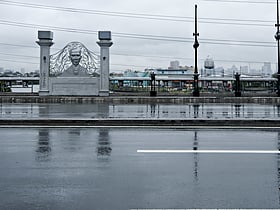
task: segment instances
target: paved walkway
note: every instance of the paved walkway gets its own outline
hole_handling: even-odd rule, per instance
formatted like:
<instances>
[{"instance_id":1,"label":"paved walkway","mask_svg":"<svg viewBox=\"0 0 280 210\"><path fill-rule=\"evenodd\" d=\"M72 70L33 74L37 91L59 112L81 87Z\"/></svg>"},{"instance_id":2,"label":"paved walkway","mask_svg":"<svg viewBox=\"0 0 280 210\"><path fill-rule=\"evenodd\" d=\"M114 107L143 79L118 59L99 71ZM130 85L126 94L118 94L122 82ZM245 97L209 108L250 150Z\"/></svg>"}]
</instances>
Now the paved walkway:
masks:
<instances>
[{"instance_id":1,"label":"paved walkway","mask_svg":"<svg viewBox=\"0 0 280 210\"><path fill-rule=\"evenodd\" d=\"M235 96L229 97L222 97L218 95L213 97L209 96L201 97L174 96L160 96L156 97L142 96L119 96L101 97L77 96L73 97L65 96L42 96L34 95L30 96L26 95L1 95L0 99L0 103L132 103L136 104L151 103L171 103L175 104L198 103L260 103L265 104L263 103L274 104L280 104L280 97L234 97Z\"/></svg>"}]
</instances>

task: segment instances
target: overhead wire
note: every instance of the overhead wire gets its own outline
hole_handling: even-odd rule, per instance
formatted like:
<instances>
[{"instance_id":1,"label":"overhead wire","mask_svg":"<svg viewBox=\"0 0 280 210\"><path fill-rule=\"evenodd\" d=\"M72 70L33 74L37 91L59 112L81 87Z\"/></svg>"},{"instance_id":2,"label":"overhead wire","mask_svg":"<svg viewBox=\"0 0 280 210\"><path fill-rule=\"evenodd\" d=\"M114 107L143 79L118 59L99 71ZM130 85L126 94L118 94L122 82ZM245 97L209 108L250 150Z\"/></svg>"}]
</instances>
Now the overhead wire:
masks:
<instances>
[{"instance_id":1,"label":"overhead wire","mask_svg":"<svg viewBox=\"0 0 280 210\"><path fill-rule=\"evenodd\" d=\"M30 28L36 28L51 29L59 31L76 33L87 34L96 34L99 32L94 30L70 28L63 27L51 26L36 24L25 23L12 21L2 20L0 18L0 24L5 25L21 27ZM159 41L166 41L179 42L192 43L194 39L190 38L180 37L175 37L159 35L143 34L127 33L113 32L113 35L116 37L128 38L141 39ZM262 47L276 47L276 44L272 42L243 40L234 40L212 39L200 39L201 43L210 44L230 45L239 46Z\"/></svg>"},{"instance_id":2,"label":"overhead wire","mask_svg":"<svg viewBox=\"0 0 280 210\"><path fill-rule=\"evenodd\" d=\"M252 4L275 4L275 1L256 1L240 0L199 0L202 1L216 2L227 3L244 3L249 4L247 3Z\"/></svg>"},{"instance_id":3,"label":"overhead wire","mask_svg":"<svg viewBox=\"0 0 280 210\"><path fill-rule=\"evenodd\" d=\"M80 29L69 28L52 26L48 26L36 24L23 23L3 20L1 20L0 24L23 27L42 28L51 28L59 31L63 31L77 33L97 34L97 31ZM146 39L162 41L167 41L188 42L188 41L192 42L192 40L181 37L171 37L165 36L147 35L137 34L119 33L115 32L114 35L118 37ZM96 10L91 10L77 9L65 7L60 7L37 4L23 3L15 1L0 0L0 4L3 3L23 6L34 7L47 8L62 9L67 11L84 12L96 12ZM228 21L233 19L228 19L222 18L218 19L212 18L201 18L203 19L207 19L207 23L229 24L252 25L247 23L230 23L216 22L216 20L223 20ZM213 40L212 38L211 42L208 41L203 43L210 44L222 44L235 45L244 46L244 44L237 44L244 41L226 40L221 41L233 42L235 43L218 43L219 40ZM271 47L275 47L271 42L266 44L270 44L270 46L264 45L264 42L250 41L245 41L246 42L250 42L250 46ZM138 15L149 15L155 17L165 17L180 18L184 18L179 16L173 16L153 15L147 14L127 13L123 14ZM259 22L261 21L266 23L271 21L253 20L247 20L250 21ZM252 24L258 26L269 26L264 24ZM238 19L234 19L234 21L244 22L244 20ZM109 12L112 13L119 13L117 12ZM214 22L208 20L215 20ZM98 11L101 12L106 12L104 11ZM186 17L189 18L191 17Z\"/></svg>"},{"instance_id":4,"label":"overhead wire","mask_svg":"<svg viewBox=\"0 0 280 210\"><path fill-rule=\"evenodd\" d=\"M114 16L129 18L151 19L155 20L174 21L188 22L192 23L194 19L193 17L182 16L162 15L154 14L138 13L118 12L99 10L94 10L77 8L67 7L56 6L41 4L27 3L17 2L19 1L0 0L0 4L6 5L23 7L40 9L55 10L59 11L76 13L89 14L99 15ZM258 26L269 27L274 22L267 20L258 20L250 19L246 20L240 19L218 18L208 17L200 17L199 19L201 23L214 24L226 24L244 26Z\"/></svg>"},{"instance_id":5,"label":"overhead wire","mask_svg":"<svg viewBox=\"0 0 280 210\"><path fill-rule=\"evenodd\" d=\"M35 59L39 59L39 56L35 56L23 55L16 54L6 53L1 53L0 51L0 55L11 56L25 58Z\"/></svg>"},{"instance_id":6,"label":"overhead wire","mask_svg":"<svg viewBox=\"0 0 280 210\"><path fill-rule=\"evenodd\" d=\"M140 57L149 58L164 59L169 61L170 59L181 60L193 60L193 58L187 57L166 56L150 55L132 54L125 53L111 52L110 54L114 56L121 56ZM246 60L230 60L220 59L216 59L214 60L218 62L235 63L263 63L266 61L256 61L250 60L252 61ZM25 59L28 58L35 59L39 59L39 56L29 56L17 54L5 53L0 52L0 55L4 55L17 57L21 57ZM111 65L116 66L122 66L141 67L147 67L145 66L140 66L125 64L116 64L112 63ZM28 63L36 64L38 63L29 62ZM203 61L206 59L200 59L199 60ZM20 45L14 45L17 46L22 46ZM32 48L32 46L28 46L31 48ZM21 61L16 61L19 62L23 62ZM10 61L12 60L8 60L6 61ZM23 61L24 63L27 61ZM1 46L1 42L0 44Z\"/></svg>"},{"instance_id":7,"label":"overhead wire","mask_svg":"<svg viewBox=\"0 0 280 210\"><path fill-rule=\"evenodd\" d=\"M38 65L39 63L32 62L26 61L22 61L16 60L12 59L14 60L0 58L0 61L14 62L17 63L24 63Z\"/></svg>"},{"instance_id":8,"label":"overhead wire","mask_svg":"<svg viewBox=\"0 0 280 210\"><path fill-rule=\"evenodd\" d=\"M9 46L16 47L31 48L39 48L39 46L33 45L35 46L31 45L27 45L17 44L6 43L0 42L0 45L4 45Z\"/></svg>"},{"instance_id":9,"label":"overhead wire","mask_svg":"<svg viewBox=\"0 0 280 210\"><path fill-rule=\"evenodd\" d=\"M15 1L0 0L0 4L15 6L27 7L31 8L42 9L55 10L67 12L80 13L88 14L103 15L113 16L124 17L140 18L145 19L169 20L172 21L185 21L188 19L192 19L192 17L173 16L169 15L156 15L152 14L136 13L120 12L116 12L100 10L94 10L77 8L65 7L56 6L39 4L24 3Z\"/></svg>"}]
</instances>

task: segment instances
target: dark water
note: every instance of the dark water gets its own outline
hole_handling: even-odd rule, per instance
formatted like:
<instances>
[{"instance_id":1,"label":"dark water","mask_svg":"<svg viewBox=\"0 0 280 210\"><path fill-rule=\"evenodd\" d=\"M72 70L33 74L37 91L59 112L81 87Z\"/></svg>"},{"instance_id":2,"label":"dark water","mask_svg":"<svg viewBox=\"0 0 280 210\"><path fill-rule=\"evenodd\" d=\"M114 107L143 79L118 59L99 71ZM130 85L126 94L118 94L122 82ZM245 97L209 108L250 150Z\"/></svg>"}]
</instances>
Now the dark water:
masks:
<instances>
[{"instance_id":1,"label":"dark water","mask_svg":"<svg viewBox=\"0 0 280 210\"><path fill-rule=\"evenodd\" d=\"M137 149L203 149L226 150L230 149L241 150L278 150L280 146L280 130L268 130L200 129L194 130L176 129L84 128L0 128L0 209L119 209L142 208L280 208L279 200L280 196L279 186L280 182L280 156L276 154L200 154L196 153L186 154L147 154L137 153Z\"/></svg>"},{"instance_id":2,"label":"dark water","mask_svg":"<svg viewBox=\"0 0 280 210\"><path fill-rule=\"evenodd\" d=\"M182 105L160 104L116 104L118 105L101 103L102 104L0 104L0 118L35 118L39 117L50 118L192 118L223 119L232 119L236 118L243 119L258 118L273 119L280 118L280 105L243 104L192 104Z\"/></svg>"}]
</instances>

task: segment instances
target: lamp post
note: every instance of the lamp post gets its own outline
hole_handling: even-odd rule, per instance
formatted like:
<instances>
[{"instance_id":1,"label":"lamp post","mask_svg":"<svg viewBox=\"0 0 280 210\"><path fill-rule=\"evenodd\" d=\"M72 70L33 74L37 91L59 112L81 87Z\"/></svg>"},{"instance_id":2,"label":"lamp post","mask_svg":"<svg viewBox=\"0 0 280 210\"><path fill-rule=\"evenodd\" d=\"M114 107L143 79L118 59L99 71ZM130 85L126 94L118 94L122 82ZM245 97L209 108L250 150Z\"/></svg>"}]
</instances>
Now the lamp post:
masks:
<instances>
[{"instance_id":1,"label":"lamp post","mask_svg":"<svg viewBox=\"0 0 280 210\"><path fill-rule=\"evenodd\" d=\"M241 75L237 72L236 71L235 77L236 81L235 79L235 97L241 97L241 88L240 77Z\"/></svg>"},{"instance_id":2,"label":"lamp post","mask_svg":"<svg viewBox=\"0 0 280 210\"><path fill-rule=\"evenodd\" d=\"M151 72L151 76L150 74L151 80L151 85L150 96L156 96L157 95L156 88L156 82L155 78L156 74L155 76L154 72Z\"/></svg>"},{"instance_id":3,"label":"lamp post","mask_svg":"<svg viewBox=\"0 0 280 210\"><path fill-rule=\"evenodd\" d=\"M277 79L277 95L279 98L280 94L280 36L279 25L280 27L279 20L279 7L278 0L277 1L277 24L275 24L275 26L277 29L277 31L275 35L275 38L277 42L277 46L278 58L278 62Z\"/></svg>"},{"instance_id":4,"label":"lamp post","mask_svg":"<svg viewBox=\"0 0 280 210\"><path fill-rule=\"evenodd\" d=\"M193 96L197 96L197 97L199 96L198 81L199 73L198 75L197 59L198 59L197 56L197 49L199 46L198 38L199 34L197 31L197 5L195 5L195 32L193 34L194 38L195 36L195 40L193 46L193 47L195 51L195 60L194 73L193 90Z\"/></svg>"}]
</instances>

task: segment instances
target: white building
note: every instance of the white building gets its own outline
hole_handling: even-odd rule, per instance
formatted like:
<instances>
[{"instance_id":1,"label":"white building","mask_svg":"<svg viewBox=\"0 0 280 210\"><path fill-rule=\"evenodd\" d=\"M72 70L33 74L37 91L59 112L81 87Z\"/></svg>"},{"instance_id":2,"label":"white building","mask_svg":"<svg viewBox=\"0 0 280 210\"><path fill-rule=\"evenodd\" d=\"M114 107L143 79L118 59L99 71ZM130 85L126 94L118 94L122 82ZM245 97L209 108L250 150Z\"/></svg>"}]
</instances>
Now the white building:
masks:
<instances>
[{"instance_id":1,"label":"white building","mask_svg":"<svg viewBox=\"0 0 280 210\"><path fill-rule=\"evenodd\" d=\"M267 75L271 75L272 73L271 63L269 62L264 62L264 66L262 68L262 74Z\"/></svg>"},{"instance_id":2,"label":"white building","mask_svg":"<svg viewBox=\"0 0 280 210\"><path fill-rule=\"evenodd\" d=\"M206 60L204 62L204 76L214 76L216 75L215 68L215 64L213 59L208 56Z\"/></svg>"},{"instance_id":3,"label":"white building","mask_svg":"<svg viewBox=\"0 0 280 210\"><path fill-rule=\"evenodd\" d=\"M239 72L239 69L234 65L226 71L230 74L236 74L234 73Z\"/></svg>"},{"instance_id":4,"label":"white building","mask_svg":"<svg viewBox=\"0 0 280 210\"><path fill-rule=\"evenodd\" d=\"M180 64L179 61L175 60L176 61L170 61L170 67L167 69L177 69L175 70L179 69Z\"/></svg>"},{"instance_id":5,"label":"white building","mask_svg":"<svg viewBox=\"0 0 280 210\"><path fill-rule=\"evenodd\" d=\"M240 73L243 74L249 74L249 67L247 66L240 66Z\"/></svg>"}]
</instances>

